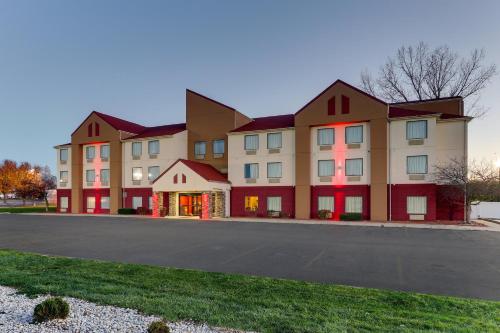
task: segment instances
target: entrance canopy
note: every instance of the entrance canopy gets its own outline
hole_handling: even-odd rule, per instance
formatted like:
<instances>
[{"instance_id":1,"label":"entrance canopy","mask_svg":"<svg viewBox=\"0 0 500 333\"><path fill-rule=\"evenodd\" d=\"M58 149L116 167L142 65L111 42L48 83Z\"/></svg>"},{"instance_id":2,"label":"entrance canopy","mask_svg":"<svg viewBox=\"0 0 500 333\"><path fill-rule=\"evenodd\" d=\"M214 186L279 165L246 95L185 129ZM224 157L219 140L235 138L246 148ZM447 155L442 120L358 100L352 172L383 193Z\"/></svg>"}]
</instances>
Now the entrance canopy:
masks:
<instances>
[{"instance_id":1,"label":"entrance canopy","mask_svg":"<svg viewBox=\"0 0 500 333\"><path fill-rule=\"evenodd\" d=\"M226 191L230 190L230 184L225 176L212 166L208 164L182 159L180 159L175 162L156 179L153 181L153 192L199 192L222 191Z\"/></svg>"}]
</instances>

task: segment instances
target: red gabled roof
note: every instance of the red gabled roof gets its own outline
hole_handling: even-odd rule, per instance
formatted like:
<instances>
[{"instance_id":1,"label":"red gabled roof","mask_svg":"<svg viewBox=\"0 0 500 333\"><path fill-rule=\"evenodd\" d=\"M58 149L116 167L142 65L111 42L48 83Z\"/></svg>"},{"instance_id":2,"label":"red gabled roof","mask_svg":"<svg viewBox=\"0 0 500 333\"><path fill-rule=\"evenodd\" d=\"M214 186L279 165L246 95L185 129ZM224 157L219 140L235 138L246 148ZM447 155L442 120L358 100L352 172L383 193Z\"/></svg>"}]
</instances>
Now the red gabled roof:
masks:
<instances>
[{"instance_id":1,"label":"red gabled roof","mask_svg":"<svg viewBox=\"0 0 500 333\"><path fill-rule=\"evenodd\" d=\"M445 113L430 111L416 110L406 109L390 106L389 109L389 118L410 117L427 116L431 115L435 115L440 117L440 119L468 118L467 117L459 115Z\"/></svg>"},{"instance_id":2,"label":"red gabled roof","mask_svg":"<svg viewBox=\"0 0 500 333\"><path fill-rule=\"evenodd\" d=\"M229 183L227 179L227 175L225 175L220 172L212 166L208 164L193 161L184 159L179 159L175 162L168 168L157 177L153 182L154 183L177 164L182 163L184 164L207 181L211 181Z\"/></svg>"},{"instance_id":3,"label":"red gabled roof","mask_svg":"<svg viewBox=\"0 0 500 333\"><path fill-rule=\"evenodd\" d=\"M421 103L437 101L455 99L462 99L462 96L452 96L450 97L444 97L427 99L419 100L415 100L407 101L395 102L389 104L391 105L397 105L406 104Z\"/></svg>"},{"instance_id":4,"label":"red gabled roof","mask_svg":"<svg viewBox=\"0 0 500 333\"><path fill-rule=\"evenodd\" d=\"M160 126L148 127L140 133L127 139L135 139L160 136L168 135L172 135L183 131L186 130L186 124L184 123L180 123L178 124L164 125Z\"/></svg>"},{"instance_id":5,"label":"red gabled roof","mask_svg":"<svg viewBox=\"0 0 500 333\"><path fill-rule=\"evenodd\" d=\"M295 116L292 114L288 114L286 115L282 115L263 117L255 118L249 123L233 130L229 132L232 132L257 131L258 130L274 129L294 127L294 120Z\"/></svg>"},{"instance_id":6,"label":"red gabled roof","mask_svg":"<svg viewBox=\"0 0 500 333\"><path fill-rule=\"evenodd\" d=\"M96 114L109 124L115 129L131 133L139 133L143 131L146 127L143 126L138 124L121 119L116 117L95 111L92 112Z\"/></svg>"},{"instance_id":7,"label":"red gabled roof","mask_svg":"<svg viewBox=\"0 0 500 333\"><path fill-rule=\"evenodd\" d=\"M338 79L320 93L295 113L295 115L296 115L302 111L308 106L316 100L332 87L337 84L341 83L354 90L376 101L385 105L389 105L386 102L372 95L371 95L364 91L347 83L346 82L339 79Z\"/></svg>"}]
</instances>

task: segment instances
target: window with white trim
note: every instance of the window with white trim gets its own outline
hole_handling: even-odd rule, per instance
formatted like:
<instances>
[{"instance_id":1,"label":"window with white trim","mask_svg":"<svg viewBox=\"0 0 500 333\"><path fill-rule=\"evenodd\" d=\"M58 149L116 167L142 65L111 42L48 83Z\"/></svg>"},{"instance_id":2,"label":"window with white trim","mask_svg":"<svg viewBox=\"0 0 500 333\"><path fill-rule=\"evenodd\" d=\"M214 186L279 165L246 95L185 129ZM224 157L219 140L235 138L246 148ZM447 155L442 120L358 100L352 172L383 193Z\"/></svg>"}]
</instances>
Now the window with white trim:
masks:
<instances>
[{"instance_id":1,"label":"window with white trim","mask_svg":"<svg viewBox=\"0 0 500 333\"><path fill-rule=\"evenodd\" d=\"M160 167L158 166L152 166L148 168L148 180L151 181L155 180L159 175L160 173Z\"/></svg>"},{"instance_id":2,"label":"window with white trim","mask_svg":"<svg viewBox=\"0 0 500 333\"><path fill-rule=\"evenodd\" d=\"M108 196L102 196L101 199L101 209L110 209L110 197Z\"/></svg>"},{"instance_id":3,"label":"window with white trim","mask_svg":"<svg viewBox=\"0 0 500 333\"><path fill-rule=\"evenodd\" d=\"M101 184L107 184L109 183L109 179L110 171L109 169L101 169L100 172L100 180Z\"/></svg>"},{"instance_id":4,"label":"window with white trim","mask_svg":"<svg viewBox=\"0 0 500 333\"><path fill-rule=\"evenodd\" d=\"M407 213L411 215L422 215L427 214L427 197L425 196L407 196Z\"/></svg>"},{"instance_id":5,"label":"window with white trim","mask_svg":"<svg viewBox=\"0 0 500 333\"><path fill-rule=\"evenodd\" d=\"M345 201L345 212L348 213L362 213L362 197L360 196L346 196Z\"/></svg>"},{"instance_id":6,"label":"window with white trim","mask_svg":"<svg viewBox=\"0 0 500 333\"><path fill-rule=\"evenodd\" d=\"M132 197L132 208L135 209L140 208L138 207L143 207L143 198L142 196Z\"/></svg>"},{"instance_id":7,"label":"window with white trim","mask_svg":"<svg viewBox=\"0 0 500 333\"><path fill-rule=\"evenodd\" d=\"M67 183L68 181L68 171L60 171L60 182L63 183Z\"/></svg>"},{"instance_id":8,"label":"window with white trim","mask_svg":"<svg viewBox=\"0 0 500 333\"><path fill-rule=\"evenodd\" d=\"M140 181L144 178L143 177L142 167L133 167L132 170L132 180L135 181Z\"/></svg>"},{"instance_id":9,"label":"window with white trim","mask_svg":"<svg viewBox=\"0 0 500 333\"><path fill-rule=\"evenodd\" d=\"M93 160L95 157L95 146L87 146L86 149L86 159L89 160Z\"/></svg>"},{"instance_id":10,"label":"window with white trim","mask_svg":"<svg viewBox=\"0 0 500 333\"><path fill-rule=\"evenodd\" d=\"M259 167L258 163L249 163L244 165L244 177L247 179L254 179L258 178L259 174Z\"/></svg>"},{"instance_id":11,"label":"window with white trim","mask_svg":"<svg viewBox=\"0 0 500 333\"><path fill-rule=\"evenodd\" d=\"M194 151L196 160L197 159L204 159L206 154L206 142L202 141L198 142L195 142Z\"/></svg>"},{"instance_id":12,"label":"window with white trim","mask_svg":"<svg viewBox=\"0 0 500 333\"><path fill-rule=\"evenodd\" d=\"M110 146L108 145L101 145L100 148L100 158L103 159L109 159L110 155Z\"/></svg>"},{"instance_id":13,"label":"window with white trim","mask_svg":"<svg viewBox=\"0 0 500 333\"><path fill-rule=\"evenodd\" d=\"M225 141L224 139L220 139L218 140L214 140L213 143L213 154L219 156L224 154L225 152Z\"/></svg>"},{"instance_id":14,"label":"window with white trim","mask_svg":"<svg viewBox=\"0 0 500 333\"><path fill-rule=\"evenodd\" d=\"M276 132L278 133L268 133L267 136L267 148L270 149L278 149L282 147L282 133L280 132Z\"/></svg>"},{"instance_id":15,"label":"window with white trim","mask_svg":"<svg viewBox=\"0 0 500 333\"><path fill-rule=\"evenodd\" d=\"M318 211L327 210L327 211L334 212L334 197L332 196L318 196Z\"/></svg>"},{"instance_id":16,"label":"window with white trim","mask_svg":"<svg viewBox=\"0 0 500 333\"><path fill-rule=\"evenodd\" d=\"M87 197L87 209L95 209L95 197Z\"/></svg>"},{"instance_id":17,"label":"window with white trim","mask_svg":"<svg viewBox=\"0 0 500 333\"><path fill-rule=\"evenodd\" d=\"M59 150L59 155L60 161L66 162L68 159L68 150L67 148L63 148Z\"/></svg>"},{"instance_id":18,"label":"window with white trim","mask_svg":"<svg viewBox=\"0 0 500 333\"><path fill-rule=\"evenodd\" d=\"M362 124L357 126L349 126L345 128L345 138L346 144L355 144L362 143L363 141L363 128Z\"/></svg>"},{"instance_id":19,"label":"window with white trim","mask_svg":"<svg viewBox=\"0 0 500 333\"><path fill-rule=\"evenodd\" d=\"M271 197L267 197L267 210L270 211L277 212L281 212L281 199L283 199L279 196L269 196Z\"/></svg>"},{"instance_id":20,"label":"window with white trim","mask_svg":"<svg viewBox=\"0 0 500 333\"><path fill-rule=\"evenodd\" d=\"M149 209L153 209L153 198L154 197L150 196L148 198L148 207Z\"/></svg>"},{"instance_id":21,"label":"window with white trim","mask_svg":"<svg viewBox=\"0 0 500 333\"><path fill-rule=\"evenodd\" d=\"M407 140L422 139L428 138L427 137L427 120L417 120L415 121L407 121L406 124L406 132Z\"/></svg>"},{"instance_id":22,"label":"window with white trim","mask_svg":"<svg viewBox=\"0 0 500 333\"><path fill-rule=\"evenodd\" d=\"M63 209L68 209L69 200L68 197L60 197L60 207L58 208Z\"/></svg>"},{"instance_id":23,"label":"window with white trim","mask_svg":"<svg viewBox=\"0 0 500 333\"><path fill-rule=\"evenodd\" d=\"M407 174L427 174L428 170L428 156L426 155L418 155L416 156L407 156Z\"/></svg>"},{"instance_id":24,"label":"window with white trim","mask_svg":"<svg viewBox=\"0 0 500 333\"><path fill-rule=\"evenodd\" d=\"M346 159L345 162L345 175L348 176L362 176L363 174L363 160L362 158L358 158L356 159Z\"/></svg>"},{"instance_id":25,"label":"window with white trim","mask_svg":"<svg viewBox=\"0 0 500 333\"><path fill-rule=\"evenodd\" d=\"M333 145L335 141L334 138L334 129L332 128L322 128L317 130L317 141L318 145Z\"/></svg>"},{"instance_id":26,"label":"window with white trim","mask_svg":"<svg viewBox=\"0 0 500 333\"><path fill-rule=\"evenodd\" d=\"M136 157L137 158L141 156L142 154L142 142L132 142L132 157Z\"/></svg>"},{"instance_id":27,"label":"window with white trim","mask_svg":"<svg viewBox=\"0 0 500 333\"><path fill-rule=\"evenodd\" d=\"M258 150L259 144L259 136L257 135L245 135L244 140L244 149L247 150Z\"/></svg>"},{"instance_id":28,"label":"window with white trim","mask_svg":"<svg viewBox=\"0 0 500 333\"><path fill-rule=\"evenodd\" d=\"M148 141L148 154L151 155L158 155L160 152L160 144L159 140L151 140L153 141Z\"/></svg>"},{"instance_id":29,"label":"window with white trim","mask_svg":"<svg viewBox=\"0 0 500 333\"><path fill-rule=\"evenodd\" d=\"M267 177L270 178L281 178L282 176L282 163L280 162L268 162L267 165Z\"/></svg>"},{"instance_id":30,"label":"window with white trim","mask_svg":"<svg viewBox=\"0 0 500 333\"><path fill-rule=\"evenodd\" d=\"M86 170L86 182L92 183L95 182L95 170L93 169L89 169L91 170Z\"/></svg>"},{"instance_id":31,"label":"window with white trim","mask_svg":"<svg viewBox=\"0 0 500 333\"><path fill-rule=\"evenodd\" d=\"M325 177L334 176L335 169L334 165L335 161L333 160L319 160L318 163L318 176L321 177Z\"/></svg>"}]
</instances>

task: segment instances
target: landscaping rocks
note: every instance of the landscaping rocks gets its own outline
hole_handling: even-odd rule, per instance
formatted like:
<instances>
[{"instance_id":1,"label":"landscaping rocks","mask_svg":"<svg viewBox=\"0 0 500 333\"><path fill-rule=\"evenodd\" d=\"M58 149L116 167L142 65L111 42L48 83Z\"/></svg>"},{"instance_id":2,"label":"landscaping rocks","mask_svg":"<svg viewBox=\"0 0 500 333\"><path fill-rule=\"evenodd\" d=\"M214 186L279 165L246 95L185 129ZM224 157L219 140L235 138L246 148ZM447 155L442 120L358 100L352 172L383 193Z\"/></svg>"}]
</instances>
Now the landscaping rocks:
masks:
<instances>
[{"instance_id":1,"label":"landscaping rocks","mask_svg":"<svg viewBox=\"0 0 500 333\"><path fill-rule=\"evenodd\" d=\"M90 332L101 333L135 332L140 333L147 332L149 323L162 319L158 317L142 315L135 310L108 306L103 306L73 298L63 297L68 302L70 307L70 313L67 319L63 320L58 319L34 325L32 316L35 306L50 296L43 296L32 299L20 294L16 294L16 289L8 287L0 286L0 332L7 333L60 333L77 332L81 333ZM206 325L187 322L168 323L172 333L218 333L241 332L226 329L212 328Z\"/></svg>"}]
</instances>

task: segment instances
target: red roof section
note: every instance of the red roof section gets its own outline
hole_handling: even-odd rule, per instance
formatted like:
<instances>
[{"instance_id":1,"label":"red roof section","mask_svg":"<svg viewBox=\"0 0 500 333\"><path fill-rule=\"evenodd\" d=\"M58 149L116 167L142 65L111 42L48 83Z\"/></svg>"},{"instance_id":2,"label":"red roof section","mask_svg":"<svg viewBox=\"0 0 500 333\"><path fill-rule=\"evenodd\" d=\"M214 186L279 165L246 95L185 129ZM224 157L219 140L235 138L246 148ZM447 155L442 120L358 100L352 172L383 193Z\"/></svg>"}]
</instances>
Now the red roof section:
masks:
<instances>
[{"instance_id":1,"label":"red roof section","mask_svg":"<svg viewBox=\"0 0 500 333\"><path fill-rule=\"evenodd\" d=\"M230 182L227 179L227 175L225 175L220 172L212 166L208 164L193 161L184 159L179 159L175 162L168 168L157 177L153 182L154 183L178 163L182 163L184 164L207 181L212 181L228 183Z\"/></svg>"},{"instance_id":2,"label":"red roof section","mask_svg":"<svg viewBox=\"0 0 500 333\"><path fill-rule=\"evenodd\" d=\"M96 111L92 111L115 129L131 133L140 133L146 129L144 126L124 120L119 118L102 113Z\"/></svg>"},{"instance_id":3,"label":"red roof section","mask_svg":"<svg viewBox=\"0 0 500 333\"><path fill-rule=\"evenodd\" d=\"M409 117L422 116L435 115L439 115L441 119L443 119L466 118L463 116L458 115L429 111L416 110L406 109L391 106L389 109L389 118Z\"/></svg>"},{"instance_id":4,"label":"red roof section","mask_svg":"<svg viewBox=\"0 0 500 333\"><path fill-rule=\"evenodd\" d=\"M186 130L186 124L184 123L180 123L178 124L164 125L160 126L148 127L143 131L137 135L133 136L127 139L135 139L151 137L167 135L172 135L183 131Z\"/></svg>"},{"instance_id":5,"label":"red roof section","mask_svg":"<svg viewBox=\"0 0 500 333\"><path fill-rule=\"evenodd\" d=\"M271 116L265 117L253 118L253 121L247 124L233 130L230 132L236 132L253 131L271 129L294 127L294 114L288 114L284 115Z\"/></svg>"}]
</instances>

